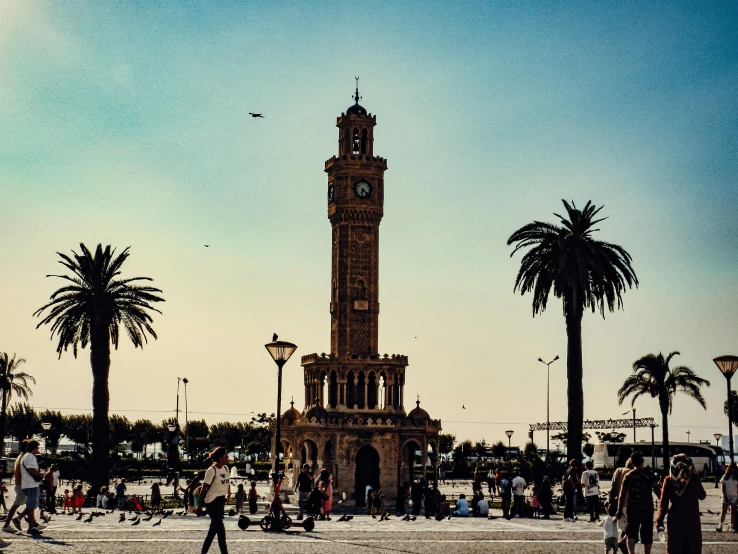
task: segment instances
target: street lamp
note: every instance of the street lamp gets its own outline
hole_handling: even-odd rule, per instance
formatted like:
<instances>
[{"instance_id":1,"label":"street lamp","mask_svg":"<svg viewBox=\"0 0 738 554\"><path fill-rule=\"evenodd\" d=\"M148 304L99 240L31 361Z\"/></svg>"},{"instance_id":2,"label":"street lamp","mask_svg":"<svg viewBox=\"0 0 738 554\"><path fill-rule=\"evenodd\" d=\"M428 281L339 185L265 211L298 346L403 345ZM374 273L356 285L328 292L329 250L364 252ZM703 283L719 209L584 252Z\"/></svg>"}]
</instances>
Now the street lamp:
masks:
<instances>
[{"instance_id":1,"label":"street lamp","mask_svg":"<svg viewBox=\"0 0 738 554\"><path fill-rule=\"evenodd\" d=\"M651 445L652 447L652 462L651 466L652 470L655 470L656 466L655 465L655 433L654 433L656 424L652 423L649 425L651 429L652 441Z\"/></svg>"},{"instance_id":2,"label":"street lamp","mask_svg":"<svg viewBox=\"0 0 738 554\"><path fill-rule=\"evenodd\" d=\"M51 427L53 425L49 422L44 422L41 424L44 431L48 431ZM45 446L44 453L48 455L48 437L45 433Z\"/></svg>"},{"instance_id":3,"label":"street lamp","mask_svg":"<svg viewBox=\"0 0 738 554\"><path fill-rule=\"evenodd\" d=\"M720 447L719 442L723 435L720 433L714 433L713 437L715 438L716 442L716 446Z\"/></svg>"},{"instance_id":4,"label":"street lamp","mask_svg":"<svg viewBox=\"0 0 738 554\"><path fill-rule=\"evenodd\" d=\"M726 378L728 395L727 399L728 405L728 428L730 463L732 463L734 459L734 451L733 432L732 427L733 423L730 403L731 395L730 381L733 375L738 369L738 356L730 355L725 355L714 358L715 363Z\"/></svg>"},{"instance_id":5,"label":"street lamp","mask_svg":"<svg viewBox=\"0 0 738 554\"><path fill-rule=\"evenodd\" d=\"M716 447L719 448L722 453L719 442L723 435L720 433L714 433L713 436L715 438L716 442ZM716 477L715 482L715 487L713 488L719 488L718 481L719 474L719 470L717 468L715 472ZM718 454L720 453L716 451L717 455ZM724 460L724 456L723 454L723 458Z\"/></svg>"},{"instance_id":6,"label":"street lamp","mask_svg":"<svg viewBox=\"0 0 738 554\"><path fill-rule=\"evenodd\" d=\"M182 381L184 385L185 403L185 420L186 424L185 429L185 444L187 453L188 461L190 458L189 444L188 425L188 409L187 392L187 388L188 380L185 376Z\"/></svg>"},{"instance_id":7,"label":"street lamp","mask_svg":"<svg viewBox=\"0 0 738 554\"><path fill-rule=\"evenodd\" d=\"M687 442L690 442L690 439L691 431L688 430L686 433L687 435Z\"/></svg>"},{"instance_id":8,"label":"street lamp","mask_svg":"<svg viewBox=\"0 0 738 554\"><path fill-rule=\"evenodd\" d=\"M545 362L540 356L537 360L547 366L547 428L546 459L548 462L549 457L550 425L550 365L559 359L558 355L553 359L549 362Z\"/></svg>"},{"instance_id":9,"label":"street lamp","mask_svg":"<svg viewBox=\"0 0 738 554\"><path fill-rule=\"evenodd\" d=\"M512 449L511 448L511 436L513 435L514 431L512 430L508 430L504 432L508 438L509 445L508 446L508 450Z\"/></svg>"},{"instance_id":10,"label":"street lamp","mask_svg":"<svg viewBox=\"0 0 738 554\"><path fill-rule=\"evenodd\" d=\"M275 445L273 465L273 482L276 487L279 479L279 451L281 444L281 401L282 371L283 367L297 348L295 344L289 342L276 340L276 333L274 336L275 340L265 345L265 347L277 365L278 369L277 411L276 416L275 441Z\"/></svg>"}]
</instances>

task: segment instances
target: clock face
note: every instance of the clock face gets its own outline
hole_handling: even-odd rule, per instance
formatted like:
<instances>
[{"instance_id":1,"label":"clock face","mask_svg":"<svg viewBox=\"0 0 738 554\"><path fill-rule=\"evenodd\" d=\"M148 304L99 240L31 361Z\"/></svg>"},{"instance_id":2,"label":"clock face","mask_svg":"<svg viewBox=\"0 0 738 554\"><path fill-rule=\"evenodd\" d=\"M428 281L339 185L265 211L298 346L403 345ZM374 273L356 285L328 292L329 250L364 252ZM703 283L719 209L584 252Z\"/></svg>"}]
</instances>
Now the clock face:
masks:
<instances>
[{"instance_id":1,"label":"clock face","mask_svg":"<svg viewBox=\"0 0 738 554\"><path fill-rule=\"evenodd\" d=\"M359 197L364 198L368 197L371 193L372 188L369 182L362 180L355 183L355 192Z\"/></svg>"},{"instance_id":2,"label":"clock face","mask_svg":"<svg viewBox=\"0 0 738 554\"><path fill-rule=\"evenodd\" d=\"M333 185L329 185L328 188L328 199L330 202L333 198L334 194L334 187Z\"/></svg>"}]
</instances>

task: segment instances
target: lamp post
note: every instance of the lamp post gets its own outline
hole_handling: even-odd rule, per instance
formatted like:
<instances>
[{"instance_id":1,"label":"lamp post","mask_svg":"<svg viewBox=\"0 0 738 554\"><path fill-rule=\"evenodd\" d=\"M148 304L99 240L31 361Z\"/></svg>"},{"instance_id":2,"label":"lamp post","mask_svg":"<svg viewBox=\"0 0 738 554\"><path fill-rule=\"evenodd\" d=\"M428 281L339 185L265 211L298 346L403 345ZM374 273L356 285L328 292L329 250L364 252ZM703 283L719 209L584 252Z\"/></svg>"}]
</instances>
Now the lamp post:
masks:
<instances>
[{"instance_id":1,"label":"lamp post","mask_svg":"<svg viewBox=\"0 0 738 554\"><path fill-rule=\"evenodd\" d=\"M281 444L281 401L282 371L283 367L297 348L295 344L289 342L276 340L277 336L275 335L275 340L265 345L265 347L277 365L278 371L277 406L275 434L275 444L273 466L272 471L273 483L275 487L279 480L279 452Z\"/></svg>"},{"instance_id":2,"label":"lamp post","mask_svg":"<svg viewBox=\"0 0 738 554\"><path fill-rule=\"evenodd\" d=\"M508 449L509 451L511 448L511 437L514 433L514 431L512 430L509 430L505 431L505 433L508 438L508 444L509 442Z\"/></svg>"},{"instance_id":3,"label":"lamp post","mask_svg":"<svg viewBox=\"0 0 738 554\"><path fill-rule=\"evenodd\" d=\"M723 435L720 433L714 433L713 437L715 438L716 442L716 446L719 447L719 441L722 437Z\"/></svg>"},{"instance_id":4,"label":"lamp post","mask_svg":"<svg viewBox=\"0 0 738 554\"><path fill-rule=\"evenodd\" d=\"M720 433L714 433L713 436L715 438L716 442L716 447L720 449L720 452L722 452L722 448L720 446L719 442L723 435ZM713 488L719 488L718 482L719 472L719 466L717 466L715 472L716 477L715 482L715 487ZM724 452L723 454L723 460L724 458Z\"/></svg>"},{"instance_id":5,"label":"lamp post","mask_svg":"<svg viewBox=\"0 0 738 554\"><path fill-rule=\"evenodd\" d=\"M655 435L654 431L656 425L652 423L652 424L649 425L651 429L652 441L652 462L651 467L653 472L655 469Z\"/></svg>"},{"instance_id":6,"label":"lamp post","mask_svg":"<svg viewBox=\"0 0 738 554\"><path fill-rule=\"evenodd\" d=\"M726 377L727 384L728 420L728 429L729 445L730 463L732 463L734 459L734 446L732 425L733 425L730 406L731 394L730 381L733 375L738 369L738 356L730 355L724 355L715 358L713 360L725 377Z\"/></svg>"},{"instance_id":7,"label":"lamp post","mask_svg":"<svg viewBox=\"0 0 738 554\"><path fill-rule=\"evenodd\" d=\"M547 366L547 431L546 456L547 462L549 458L550 427L550 365L559 359L558 355L553 359L549 362L545 362L540 356L537 360Z\"/></svg>"},{"instance_id":8,"label":"lamp post","mask_svg":"<svg viewBox=\"0 0 738 554\"><path fill-rule=\"evenodd\" d=\"M691 431L689 431L689 430L686 432L687 436L687 441L689 444L690 440Z\"/></svg>"},{"instance_id":9,"label":"lamp post","mask_svg":"<svg viewBox=\"0 0 738 554\"><path fill-rule=\"evenodd\" d=\"M626 415L632 412L633 426L633 442L635 443L637 442L636 437L636 410L634 407L633 409L626 412L621 415Z\"/></svg>"},{"instance_id":10,"label":"lamp post","mask_svg":"<svg viewBox=\"0 0 738 554\"><path fill-rule=\"evenodd\" d=\"M49 422L44 422L41 424L44 431L48 431L51 427L53 425ZM47 456L48 454L48 437L45 433L45 447L44 452Z\"/></svg>"},{"instance_id":11,"label":"lamp post","mask_svg":"<svg viewBox=\"0 0 738 554\"><path fill-rule=\"evenodd\" d=\"M188 380L185 376L182 380L184 385L185 405L185 444L187 455L188 461L190 458L189 444L188 423L188 411L187 388Z\"/></svg>"}]
</instances>

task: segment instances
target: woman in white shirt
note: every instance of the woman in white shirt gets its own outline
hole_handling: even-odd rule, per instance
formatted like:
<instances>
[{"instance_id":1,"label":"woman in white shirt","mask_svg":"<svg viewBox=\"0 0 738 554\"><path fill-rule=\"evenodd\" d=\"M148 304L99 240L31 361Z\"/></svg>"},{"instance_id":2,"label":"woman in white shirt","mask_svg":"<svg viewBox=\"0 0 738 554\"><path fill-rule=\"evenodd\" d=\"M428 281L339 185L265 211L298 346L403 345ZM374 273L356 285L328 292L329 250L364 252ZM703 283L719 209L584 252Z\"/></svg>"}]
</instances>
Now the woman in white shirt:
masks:
<instances>
[{"instance_id":1,"label":"woman in white shirt","mask_svg":"<svg viewBox=\"0 0 738 554\"><path fill-rule=\"evenodd\" d=\"M216 535L217 535L221 554L227 554L227 549L225 529L223 522L225 502L230 499L231 494L229 480L228 458L226 448L217 446L209 455L209 459L214 463L206 470L201 488L200 497L202 501L198 503L197 514L202 515L204 504L211 519L210 526L202 548L202 554L207 553Z\"/></svg>"}]
</instances>

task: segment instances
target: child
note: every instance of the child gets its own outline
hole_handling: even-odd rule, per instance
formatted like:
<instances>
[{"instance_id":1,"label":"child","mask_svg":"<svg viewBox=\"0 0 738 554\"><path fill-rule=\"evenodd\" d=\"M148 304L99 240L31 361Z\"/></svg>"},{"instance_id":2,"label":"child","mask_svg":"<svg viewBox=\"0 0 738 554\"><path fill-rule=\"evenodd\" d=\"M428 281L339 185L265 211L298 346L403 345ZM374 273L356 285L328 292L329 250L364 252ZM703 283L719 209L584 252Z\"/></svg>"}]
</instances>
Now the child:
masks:
<instances>
[{"instance_id":1,"label":"child","mask_svg":"<svg viewBox=\"0 0 738 554\"><path fill-rule=\"evenodd\" d=\"M63 499L63 513L74 513L73 505L72 504L72 500L69 489L65 489ZM69 512L66 511L69 510Z\"/></svg>"},{"instance_id":2,"label":"child","mask_svg":"<svg viewBox=\"0 0 738 554\"><path fill-rule=\"evenodd\" d=\"M252 515L257 512L257 503L259 496L256 490L256 481L251 481L251 485L250 489L248 493L249 509L249 513Z\"/></svg>"},{"instance_id":3,"label":"child","mask_svg":"<svg viewBox=\"0 0 738 554\"><path fill-rule=\"evenodd\" d=\"M73 506L73 513L83 514L82 509L84 502L83 485L78 485L74 490L72 502Z\"/></svg>"},{"instance_id":4,"label":"child","mask_svg":"<svg viewBox=\"0 0 738 554\"><path fill-rule=\"evenodd\" d=\"M606 508L607 516L596 523L604 528L604 536L606 551L607 554L612 550L613 554L618 554L618 535L617 522L614 517L616 512L616 504L608 503Z\"/></svg>"},{"instance_id":5,"label":"child","mask_svg":"<svg viewBox=\"0 0 738 554\"><path fill-rule=\"evenodd\" d=\"M533 490L531 501L531 507L533 511L533 518L540 518L540 508L541 506L539 498L538 485L534 485Z\"/></svg>"},{"instance_id":6,"label":"child","mask_svg":"<svg viewBox=\"0 0 738 554\"><path fill-rule=\"evenodd\" d=\"M236 513L241 514L245 503L246 497L246 492L244 489L243 482L238 485L236 496L235 494L236 506Z\"/></svg>"}]
</instances>

